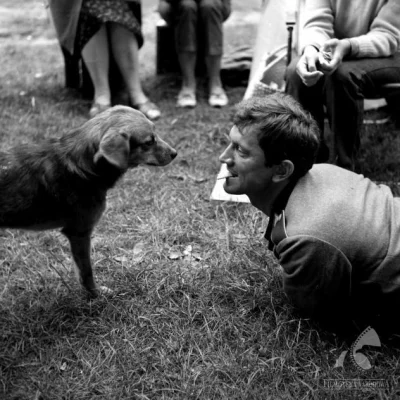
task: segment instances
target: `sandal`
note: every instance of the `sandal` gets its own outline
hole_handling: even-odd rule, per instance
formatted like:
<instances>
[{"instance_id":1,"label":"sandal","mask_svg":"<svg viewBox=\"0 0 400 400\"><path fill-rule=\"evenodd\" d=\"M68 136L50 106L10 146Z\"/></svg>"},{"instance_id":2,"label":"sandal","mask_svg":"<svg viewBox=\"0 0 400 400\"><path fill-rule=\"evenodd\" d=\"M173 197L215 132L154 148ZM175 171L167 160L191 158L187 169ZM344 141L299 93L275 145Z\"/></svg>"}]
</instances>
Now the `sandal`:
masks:
<instances>
[{"instance_id":1,"label":"sandal","mask_svg":"<svg viewBox=\"0 0 400 400\"><path fill-rule=\"evenodd\" d=\"M178 95L176 106L178 107L185 108L191 108L195 107L197 103L195 94L193 91L187 90L181 90Z\"/></svg>"},{"instance_id":2,"label":"sandal","mask_svg":"<svg viewBox=\"0 0 400 400\"><path fill-rule=\"evenodd\" d=\"M133 105L133 109L134 108L141 112L150 120L155 120L159 118L161 114L161 113L158 107L153 103L149 100L147 100L143 103Z\"/></svg>"},{"instance_id":3,"label":"sandal","mask_svg":"<svg viewBox=\"0 0 400 400\"><path fill-rule=\"evenodd\" d=\"M215 107L223 107L227 105L228 103L228 98L225 92L221 87L220 89L216 90L210 94L208 101L210 106Z\"/></svg>"},{"instance_id":4,"label":"sandal","mask_svg":"<svg viewBox=\"0 0 400 400\"><path fill-rule=\"evenodd\" d=\"M94 102L91 107L89 111L89 117L92 118L106 110L110 108L112 106L109 104L102 104Z\"/></svg>"}]
</instances>

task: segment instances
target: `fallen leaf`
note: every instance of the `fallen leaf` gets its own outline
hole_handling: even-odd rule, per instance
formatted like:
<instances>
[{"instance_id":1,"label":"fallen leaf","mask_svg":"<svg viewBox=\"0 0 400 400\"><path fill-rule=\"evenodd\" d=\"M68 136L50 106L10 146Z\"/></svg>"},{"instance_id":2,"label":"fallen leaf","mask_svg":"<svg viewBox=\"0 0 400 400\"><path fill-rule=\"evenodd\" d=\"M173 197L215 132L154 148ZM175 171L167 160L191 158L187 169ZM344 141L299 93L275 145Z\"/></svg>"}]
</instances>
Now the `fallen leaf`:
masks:
<instances>
[{"instance_id":1,"label":"fallen leaf","mask_svg":"<svg viewBox=\"0 0 400 400\"><path fill-rule=\"evenodd\" d=\"M189 255L191 254L192 250L193 249L191 245L188 245L183 252L183 254L188 256Z\"/></svg>"},{"instance_id":2,"label":"fallen leaf","mask_svg":"<svg viewBox=\"0 0 400 400\"><path fill-rule=\"evenodd\" d=\"M238 242L242 243L247 241L248 240L248 236L243 234L232 234L232 239Z\"/></svg>"},{"instance_id":3,"label":"fallen leaf","mask_svg":"<svg viewBox=\"0 0 400 400\"><path fill-rule=\"evenodd\" d=\"M169 252L168 258L174 260L181 258L183 256L182 253L178 252L171 252L170 254Z\"/></svg>"},{"instance_id":4,"label":"fallen leaf","mask_svg":"<svg viewBox=\"0 0 400 400\"><path fill-rule=\"evenodd\" d=\"M192 256L194 259L199 261L203 259L202 258L199 253L192 253Z\"/></svg>"},{"instance_id":5,"label":"fallen leaf","mask_svg":"<svg viewBox=\"0 0 400 400\"><path fill-rule=\"evenodd\" d=\"M143 242L138 242L140 243L136 243L133 249L133 254L135 255L139 254L144 251L145 243Z\"/></svg>"},{"instance_id":6,"label":"fallen leaf","mask_svg":"<svg viewBox=\"0 0 400 400\"><path fill-rule=\"evenodd\" d=\"M123 263L128 261L128 258L125 256L116 256L112 258L115 258L113 259L119 262Z\"/></svg>"},{"instance_id":7,"label":"fallen leaf","mask_svg":"<svg viewBox=\"0 0 400 400\"><path fill-rule=\"evenodd\" d=\"M188 175L188 177L192 180L197 183L202 183L208 180L208 178L202 177L195 177L197 176Z\"/></svg>"},{"instance_id":8,"label":"fallen leaf","mask_svg":"<svg viewBox=\"0 0 400 400\"><path fill-rule=\"evenodd\" d=\"M182 175L168 175L169 177L170 178L178 180L185 181L186 179L186 177Z\"/></svg>"}]
</instances>

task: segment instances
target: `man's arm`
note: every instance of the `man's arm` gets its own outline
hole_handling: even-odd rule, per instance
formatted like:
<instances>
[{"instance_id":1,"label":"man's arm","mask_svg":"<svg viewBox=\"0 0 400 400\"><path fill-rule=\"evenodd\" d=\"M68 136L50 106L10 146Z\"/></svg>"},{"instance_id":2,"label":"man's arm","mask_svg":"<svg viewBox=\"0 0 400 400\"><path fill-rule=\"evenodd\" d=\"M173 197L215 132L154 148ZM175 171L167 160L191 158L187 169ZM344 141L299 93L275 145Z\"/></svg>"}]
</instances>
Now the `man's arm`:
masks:
<instances>
[{"instance_id":1,"label":"man's arm","mask_svg":"<svg viewBox=\"0 0 400 400\"><path fill-rule=\"evenodd\" d=\"M352 267L349 261L340 250L328 243L310 236L300 235L283 239L274 250L284 271L283 286L285 292L296 308L306 315L334 328L339 325L347 323L350 318L351 275Z\"/></svg>"},{"instance_id":2,"label":"man's arm","mask_svg":"<svg viewBox=\"0 0 400 400\"><path fill-rule=\"evenodd\" d=\"M364 58L387 57L394 54L399 49L400 43L400 4L399 0L388 0L386 4L382 6L377 15L374 14L374 10L370 10L361 16L356 13L357 5L349 2L343 2L339 4L342 8L341 10L332 10L331 0L307 0L305 11L304 26L300 32L300 49L302 53L306 46L313 46L317 49L321 49L324 44L329 40L335 38L335 24L342 29L342 36L335 39L349 39L351 44L350 50L347 56L353 58ZM352 29L358 26L362 31L356 36L350 33L346 35L343 24L345 24ZM362 0L358 0L353 3L359 3L359 7L363 7ZM372 21L369 25L370 17ZM362 18L362 21L356 18ZM340 13L340 17L336 14Z\"/></svg>"},{"instance_id":3,"label":"man's arm","mask_svg":"<svg viewBox=\"0 0 400 400\"><path fill-rule=\"evenodd\" d=\"M299 39L300 41L300 53L303 53L306 46L314 46L318 51L327 40L334 38L334 14L329 0L307 0L304 12L305 16L304 27L301 27Z\"/></svg>"},{"instance_id":4,"label":"man's arm","mask_svg":"<svg viewBox=\"0 0 400 400\"><path fill-rule=\"evenodd\" d=\"M367 34L352 38L350 38L351 46L351 52L350 56L355 58L378 57L387 57L393 55L400 47L400 0L389 0L381 9L371 25L370 31Z\"/></svg>"}]
</instances>

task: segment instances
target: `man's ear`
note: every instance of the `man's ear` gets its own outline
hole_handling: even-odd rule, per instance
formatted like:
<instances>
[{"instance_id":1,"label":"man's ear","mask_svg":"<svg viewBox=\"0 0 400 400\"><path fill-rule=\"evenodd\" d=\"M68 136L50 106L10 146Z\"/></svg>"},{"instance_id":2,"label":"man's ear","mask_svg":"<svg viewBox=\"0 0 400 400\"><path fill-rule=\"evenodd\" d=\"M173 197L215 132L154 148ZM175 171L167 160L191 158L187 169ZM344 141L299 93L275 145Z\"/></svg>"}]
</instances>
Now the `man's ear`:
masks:
<instances>
[{"instance_id":1,"label":"man's ear","mask_svg":"<svg viewBox=\"0 0 400 400\"><path fill-rule=\"evenodd\" d=\"M292 161L288 160L282 160L280 164L276 165L275 164L275 169L274 174L272 180L276 183L281 182L290 178L294 171L294 165Z\"/></svg>"}]
</instances>

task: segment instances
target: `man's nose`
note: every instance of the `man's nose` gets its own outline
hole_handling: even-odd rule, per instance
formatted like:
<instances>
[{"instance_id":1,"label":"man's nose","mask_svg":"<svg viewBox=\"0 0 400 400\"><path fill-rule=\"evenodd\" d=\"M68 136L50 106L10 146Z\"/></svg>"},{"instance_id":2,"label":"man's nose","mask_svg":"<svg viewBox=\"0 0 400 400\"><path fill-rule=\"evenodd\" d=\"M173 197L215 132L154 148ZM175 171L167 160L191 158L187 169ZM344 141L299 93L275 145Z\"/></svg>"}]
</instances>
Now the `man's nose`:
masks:
<instances>
[{"instance_id":1,"label":"man's nose","mask_svg":"<svg viewBox=\"0 0 400 400\"><path fill-rule=\"evenodd\" d=\"M230 146L228 146L221 155L220 154L219 161L222 163L229 163L230 159L231 159L230 150Z\"/></svg>"}]
</instances>

